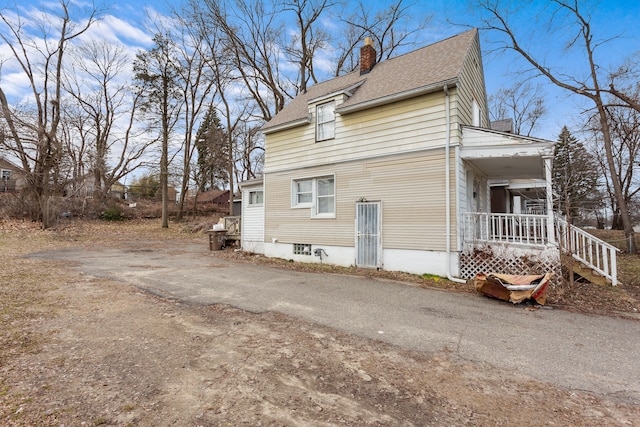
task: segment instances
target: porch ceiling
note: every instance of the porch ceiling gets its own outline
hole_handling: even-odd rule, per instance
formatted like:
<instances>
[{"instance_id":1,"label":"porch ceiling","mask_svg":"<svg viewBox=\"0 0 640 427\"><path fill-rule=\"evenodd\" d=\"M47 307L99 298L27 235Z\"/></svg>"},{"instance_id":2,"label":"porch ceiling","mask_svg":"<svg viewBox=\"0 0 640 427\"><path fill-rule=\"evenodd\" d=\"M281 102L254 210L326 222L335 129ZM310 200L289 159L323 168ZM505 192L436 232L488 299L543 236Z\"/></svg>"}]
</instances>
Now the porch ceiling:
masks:
<instances>
[{"instance_id":1,"label":"porch ceiling","mask_svg":"<svg viewBox=\"0 0 640 427\"><path fill-rule=\"evenodd\" d=\"M493 157L491 158L469 158L465 159L482 172L489 179L512 179L516 178L529 179L544 179L544 164L541 157Z\"/></svg>"},{"instance_id":2,"label":"porch ceiling","mask_svg":"<svg viewBox=\"0 0 640 427\"><path fill-rule=\"evenodd\" d=\"M545 179L544 158L553 156L554 142L540 139L511 134L487 129L463 127L463 142L460 154L462 159L470 163L490 179Z\"/></svg>"}]
</instances>

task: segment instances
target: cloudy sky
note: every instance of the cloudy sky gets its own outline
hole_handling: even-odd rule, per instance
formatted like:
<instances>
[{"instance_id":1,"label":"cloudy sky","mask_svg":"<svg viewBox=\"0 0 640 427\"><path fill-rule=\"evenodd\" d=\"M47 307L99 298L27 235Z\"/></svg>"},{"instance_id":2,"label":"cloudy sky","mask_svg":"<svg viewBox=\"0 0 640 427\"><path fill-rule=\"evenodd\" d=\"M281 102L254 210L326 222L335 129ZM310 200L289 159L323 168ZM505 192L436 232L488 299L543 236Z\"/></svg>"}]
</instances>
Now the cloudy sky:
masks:
<instances>
[{"instance_id":1,"label":"cloudy sky","mask_svg":"<svg viewBox=\"0 0 640 427\"><path fill-rule=\"evenodd\" d=\"M640 50L640 32L637 20L640 16L640 2L633 0L590 2L594 38L598 43L616 36L596 52L598 63L605 69L615 68L626 58ZM148 15L167 14L172 4L177 5L179 1L128 0L111 2L100 22L91 29L91 37L121 42L134 52L150 47L152 34L145 23ZM470 7L468 0L417 0L414 7L416 20L421 16L432 16L430 24L421 37L421 42L425 45L466 30L464 25L482 27L478 9ZM583 66L585 58L571 55L555 37L558 29L538 20L534 14L512 16L518 29L535 52L545 58L547 65L573 72ZM484 65L488 95L509 86L525 67L518 57L510 53L496 50L496 33L481 31L481 40L484 53ZM580 111L584 110L585 104L578 99L556 89L546 81L541 80L549 112L535 136L555 140L563 125L578 126ZM6 63L0 71L0 83L9 97L19 97L26 86L24 78ZM22 0L18 3L13 0L1 0L2 7L13 8L18 4L25 18L41 12L58 3L58 0ZM388 0L373 0L366 3L373 8L381 8L388 4ZM533 8L541 9L548 5L549 0L532 0ZM8 51L0 44L0 60L6 59ZM332 23L326 22L328 28Z\"/></svg>"}]
</instances>

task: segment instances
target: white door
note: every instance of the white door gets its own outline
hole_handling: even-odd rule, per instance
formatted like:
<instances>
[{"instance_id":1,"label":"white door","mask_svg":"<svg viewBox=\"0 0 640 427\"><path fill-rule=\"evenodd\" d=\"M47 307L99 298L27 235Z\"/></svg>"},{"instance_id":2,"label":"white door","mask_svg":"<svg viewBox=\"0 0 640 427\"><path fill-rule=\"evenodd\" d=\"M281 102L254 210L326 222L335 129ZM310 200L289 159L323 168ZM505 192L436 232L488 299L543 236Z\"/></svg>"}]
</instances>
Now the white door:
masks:
<instances>
[{"instance_id":1,"label":"white door","mask_svg":"<svg viewBox=\"0 0 640 427\"><path fill-rule=\"evenodd\" d=\"M356 266L360 267L381 268L381 202L356 202Z\"/></svg>"}]
</instances>

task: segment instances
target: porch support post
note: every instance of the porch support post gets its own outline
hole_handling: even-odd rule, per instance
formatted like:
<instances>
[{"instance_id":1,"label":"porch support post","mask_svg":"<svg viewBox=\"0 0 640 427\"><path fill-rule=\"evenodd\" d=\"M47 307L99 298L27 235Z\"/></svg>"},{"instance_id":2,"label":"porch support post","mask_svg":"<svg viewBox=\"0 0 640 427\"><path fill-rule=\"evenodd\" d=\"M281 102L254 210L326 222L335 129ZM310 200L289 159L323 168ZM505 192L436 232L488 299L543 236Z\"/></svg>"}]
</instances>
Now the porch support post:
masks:
<instances>
[{"instance_id":1,"label":"porch support post","mask_svg":"<svg viewBox=\"0 0 640 427\"><path fill-rule=\"evenodd\" d=\"M547 226L548 240L551 245L556 243L554 223L553 202L552 173L553 156L543 156L545 173L546 189L546 202L547 222Z\"/></svg>"}]
</instances>

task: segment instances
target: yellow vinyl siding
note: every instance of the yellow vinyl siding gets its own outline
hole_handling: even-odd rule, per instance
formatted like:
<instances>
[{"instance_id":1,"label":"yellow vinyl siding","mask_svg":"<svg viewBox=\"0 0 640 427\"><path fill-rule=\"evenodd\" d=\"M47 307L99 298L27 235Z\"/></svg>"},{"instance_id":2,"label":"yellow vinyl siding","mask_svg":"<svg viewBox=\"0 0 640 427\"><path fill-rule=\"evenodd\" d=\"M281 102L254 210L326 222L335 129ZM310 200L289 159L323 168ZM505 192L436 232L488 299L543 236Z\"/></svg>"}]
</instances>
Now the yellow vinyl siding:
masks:
<instances>
[{"instance_id":1,"label":"yellow vinyl siding","mask_svg":"<svg viewBox=\"0 0 640 427\"><path fill-rule=\"evenodd\" d=\"M460 75L457 93L458 97L457 102L458 103L457 110L458 115L457 120L461 125L473 125L472 112L472 100L475 99L479 106L481 114L480 117L480 127L488 127L488 111L480 50L479 42L477 40L472 46L466 58Z\"/></svg>"},{"instance_id":2,"label":"yellow vinyl siding","mask_svg":"<svg viewBox=\"0 0 640 427\"><path fill-rule=\"evenodd\" d=\"M355 161L278 173L267 174L265 185L265 200L266 206L265 241L270 242L275 238L280 243L308 243L319 245L354 246L355 202L363 197L370 201L382 201L382 236L383 248L427 250L445 250L444 148L414 153L380 157L375 159ZM291 179L320 176L335 174L336 194L336 219L312 219L310 209L291 209ZM455 232L455 194L452 189L452 225ZM454 155L451 155L451 181L453 190L455 181ZM455 233L452 242L456 242Z\"/></svg>"},{"instance_id":3,"label":"yellow vinyl siding","mask_svg":"<svg viewBox=\"0 0 640 427\"><path fill-rule=\"evenodd\" d=\"M267 147L265 162L265 173L289 169L293 166L298 167L308 167L321 164L326 164L391 154L399 152L420 150L444 144L445 132L444 97L443 91L403 101L376 108L354 113L336 116L335 139L319 142L315 142L315 119L310 124L267 135Z\"/></svg>"}]
</instances>

